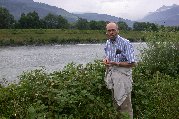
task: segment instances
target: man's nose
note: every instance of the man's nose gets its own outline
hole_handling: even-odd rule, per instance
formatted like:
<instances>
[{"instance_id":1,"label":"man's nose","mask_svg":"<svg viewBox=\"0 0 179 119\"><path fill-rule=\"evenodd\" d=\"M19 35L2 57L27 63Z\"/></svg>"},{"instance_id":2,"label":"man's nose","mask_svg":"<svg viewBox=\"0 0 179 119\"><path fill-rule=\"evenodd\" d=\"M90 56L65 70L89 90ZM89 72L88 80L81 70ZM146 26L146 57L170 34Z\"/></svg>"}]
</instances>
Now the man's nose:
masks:
<instances>
[{"instance_id":1,"label":"man's nose","mask_svg":"<svg viewBox=\"0 0 179 119\"><path fill-rule=\"evenodd\" d=\"M110 30L110 34L113 34L115 32L111 31Z\"/></svg>"}]
</instances>

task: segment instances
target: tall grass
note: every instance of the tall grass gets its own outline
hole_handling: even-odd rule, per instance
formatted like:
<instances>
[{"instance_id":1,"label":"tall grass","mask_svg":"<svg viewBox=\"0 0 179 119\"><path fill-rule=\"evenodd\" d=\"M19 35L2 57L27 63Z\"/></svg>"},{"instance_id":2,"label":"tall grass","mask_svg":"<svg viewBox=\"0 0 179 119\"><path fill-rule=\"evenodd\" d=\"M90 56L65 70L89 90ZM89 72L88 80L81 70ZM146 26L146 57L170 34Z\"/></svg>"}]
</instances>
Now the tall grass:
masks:
<instances>
[{"instance_id":1,"label":"tall grass","mask_svg":"<svg viewBox=\"0 0 179 119\"><path fill-rule=\"evenodd\" d=\"M76 30L56 29L0 29L1 34L0 35L0 46L8 46L31 45L37 45L56 44L60 44L81 43L104 43L106 40L105 31L103 30ZM128 39L132 41L139 41L143 40L144 42L145 38L144 35L146 33L134 31L121 31L120 34L121 35Z\"/></svg>"},{"instance_id":2,"label":"tall grass","mask_svg":"<svg viewBox=\"0 0 179 119\"><path fill-rule=\"evenodd\" d=\"M84 43L88 43L103 42L101 41L105 39L105 37L104 33L101 33L104 31L100 31L80 30L73 30L55 29L5 29L1 29L0 40L0 45L4 46L9 45L38 45L55 44L74 43L79 43L79 42Z\"/></svg>"}]
</instances>

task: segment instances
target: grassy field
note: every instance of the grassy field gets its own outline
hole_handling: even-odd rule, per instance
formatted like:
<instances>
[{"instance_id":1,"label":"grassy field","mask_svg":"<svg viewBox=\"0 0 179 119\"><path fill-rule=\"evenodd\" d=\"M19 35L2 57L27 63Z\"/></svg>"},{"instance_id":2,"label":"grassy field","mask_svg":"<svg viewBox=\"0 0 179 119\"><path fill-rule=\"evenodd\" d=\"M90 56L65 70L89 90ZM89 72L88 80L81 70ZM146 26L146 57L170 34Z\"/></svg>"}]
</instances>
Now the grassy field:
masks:
<instances>
[{"instance_id":1,"label":"grassy field","mask_svg":"<svg viewBox=\"0 0 179 119\"><path fill-rule=\"evenodd\" d=\"M55 44L74 43L98 43L105 42L106 40L105 30L73 30L55 29L1 29L0 32L0 46L6 46L13 45L11 46L28 45L36 45L51 44ZM145 40L145 34L144 32L130 31L122 31L121 30L120 35L130 40L131 41L138 41Z\"/></svg>"},{"instance_id":2,"label":"grassy field","mask_svg":"<svg viewBox=\"0 0 179 119\"><path fill-rule=\"evenodd\" d=\"M75 30L57 29L0 29L0 46L12 46L31 45L37 45L56 44L67 44L86 43L104 43L106 40L105 30ZM179 32L155 32L135 31L120 31L120 33L119 34L125 38L126 38L132 42L145 41L151 40L160 41L168 39L169 40L178 40L179 42Z\"/></svg>"},{"instance_id":3,"label":"grassy field","mask_svg":"<svg viewBox=\"0 0 179 119\"><path fill-rule=\"evenodd\" d=\"M58 29L0 29L0 46L12 46L31 45L37 45L56 44L67 44L86 43L104 43L106 40L105 30L76 30ZM135 31L120 31L119 33L122 37L126 38L132 42L139 42L143 41L145 42L150 40L159 41L172 40L179 41L179 32L155 32Z\"/></svg>"}]
</instances>

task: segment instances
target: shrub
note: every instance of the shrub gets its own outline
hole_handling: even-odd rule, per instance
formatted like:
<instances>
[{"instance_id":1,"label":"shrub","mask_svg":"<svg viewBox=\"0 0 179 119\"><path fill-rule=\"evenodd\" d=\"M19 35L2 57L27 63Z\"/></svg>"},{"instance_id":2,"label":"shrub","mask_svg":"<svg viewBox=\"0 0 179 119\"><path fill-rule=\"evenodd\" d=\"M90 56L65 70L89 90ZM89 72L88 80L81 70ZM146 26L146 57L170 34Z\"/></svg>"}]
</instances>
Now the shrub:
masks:
<instances>
[{"instance_id":1,"label":"shrub","mask_svg":"<svg viewBox=\"0 0 179 119\"><path fill-rule=\"evenodd\" d=\"M161 38L156 34L159 37L155 37L155 34L153 37L149 37L154 40L150 40L150 42L148 42L148 48L145 49L142 54L141 58L143 63L144 63L146 72L146 75L150 75L158 71L165 74L173 76L177 75L179 72L179 44L177 40L176 39L170 40L166 39L164 40L161 36ZM156 39L157 38L159 39Z\"/></svg>"},{"instance_id":2,"label":"shrub","mask_svg":"<svg viewBox=\"0 0 179 119\"><path fill-rule=\"evenodd\" d=\"M132 95L132 100L134 112L134 117L138 119L149 119L153 118L160 119L175 119L179 118L178 114L179 106L178 88L179 84L179 74L178 76L179 68L179 61L178 63L179 55L178 43L175 39L167 41L166 39L161 38L159 33L159 35L150 37L151 39L154 38L148 42L148 48L146 48L143 52L142 57L141 55L142 63L141 61L135 69L134 67L133 73L134 87ZM162 34L160 35L164 35L166 34Z\"/></svg>"},{"instance_id":3,"label":"shrub","mask_svg":"<svg viewBox=\"0 0 179 119\"><path fill-rule=\"evenodd\" d=\"M134 117L136 117L138 119L144 119L142 118L149 119L153 118L160 119L177 119L178 117L178 113L179 101L178 92L179 80L179 76L175 77L172 77L168 75L163 74L159 72L157 72L151 76L149 77L148 77L145 75L138 72L137 74L136 71L137 70L139 69L135 69L134 79L134 83L132 96L132 100L134 112Z\"/></svg>"},{"instance_id":4,"label":"shrub","mask_svg":"<svg viewBox=\"0 0 179 119\"><path fill-rule=\"evenodd\" d=\"M115 118L117 114L113 107L111 98L110 91L106 89L103 80L104 72L104 68L99 61L94 64L90 63L85 66L81 65L69 64L61 71L55 72L48 74L43 70L36 70L29 72L25 73L20 76L20 80L19 84L12 84L7 87L0 88L0 111L1 109L0 117L11 118L61 118L83 118L96 118L111 119Z\"/></svg>"}]
</instances>

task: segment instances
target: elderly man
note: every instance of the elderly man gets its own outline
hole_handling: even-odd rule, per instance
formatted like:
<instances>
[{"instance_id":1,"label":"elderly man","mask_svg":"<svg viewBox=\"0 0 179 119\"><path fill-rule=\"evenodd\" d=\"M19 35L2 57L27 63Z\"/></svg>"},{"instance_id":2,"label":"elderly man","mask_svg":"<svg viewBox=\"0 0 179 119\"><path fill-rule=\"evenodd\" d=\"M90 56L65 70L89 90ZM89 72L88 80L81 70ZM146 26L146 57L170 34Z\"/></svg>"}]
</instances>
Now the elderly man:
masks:
<instances>
[{"instance_id":1,"label":"elderly man","mask_svg":"<svg viewBox=\"0 0 179 119\"><path fill-rule=\"evenodd\" d=\"M105 80L107 87L107 88L112 90L113 100L116 107L118 111L122 112L120 113L126 112L128 113L131 119L133 118L133 113L131 101L132 81L132 67L136 65L135 60L134 54L134 50L130 42L126 39L118 35L119 32L117 23L111 22L106 25L106 35L108 36L108 40L106 42L105 49L104 47L106 57L103 60L103 61L106 66L106 71Z\"/></svg>"}]
</instances>

